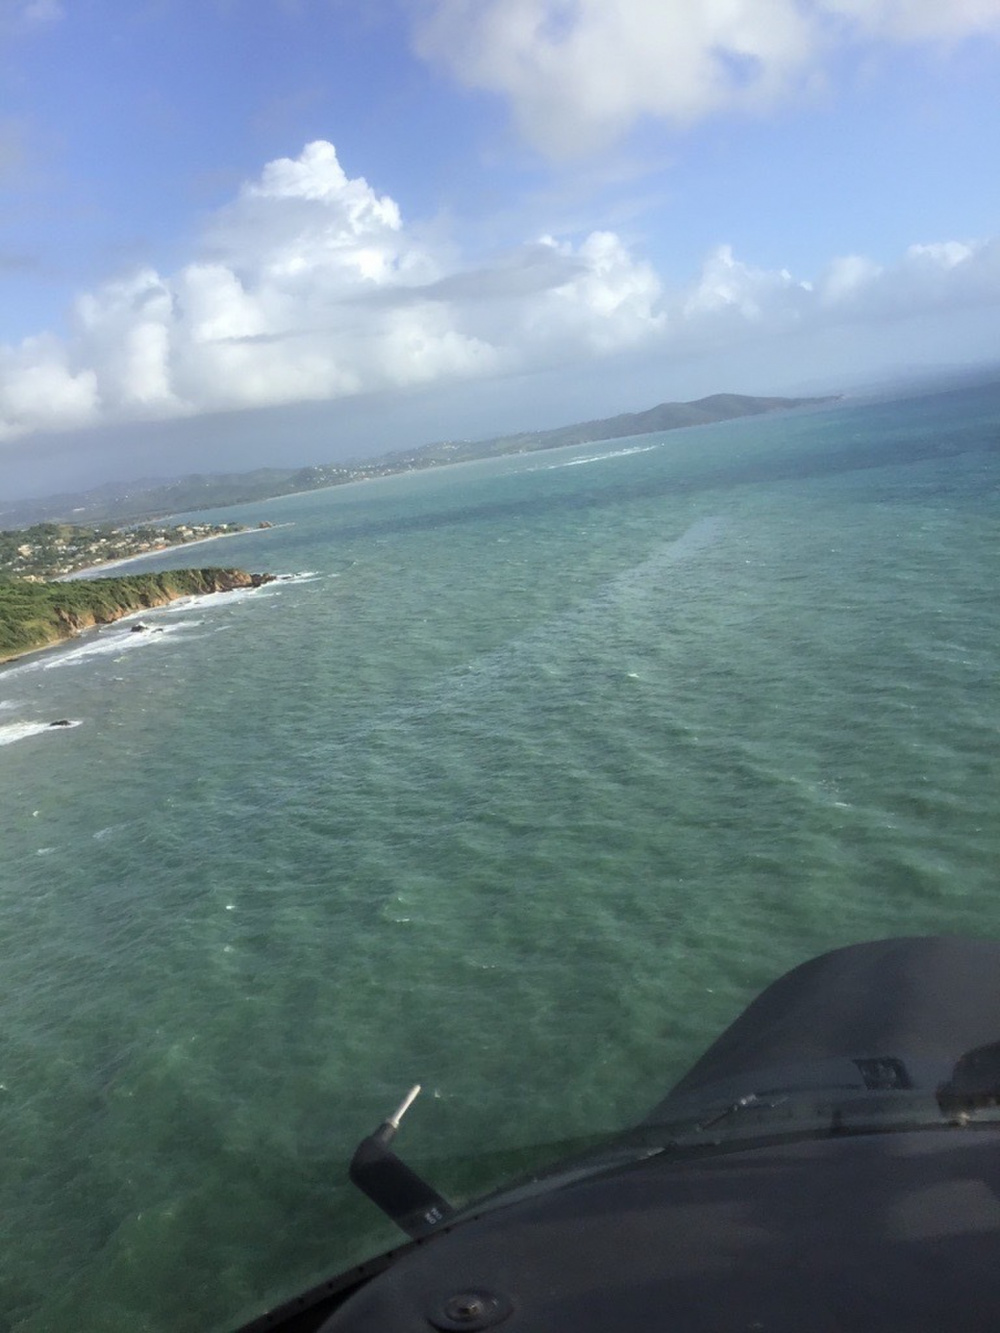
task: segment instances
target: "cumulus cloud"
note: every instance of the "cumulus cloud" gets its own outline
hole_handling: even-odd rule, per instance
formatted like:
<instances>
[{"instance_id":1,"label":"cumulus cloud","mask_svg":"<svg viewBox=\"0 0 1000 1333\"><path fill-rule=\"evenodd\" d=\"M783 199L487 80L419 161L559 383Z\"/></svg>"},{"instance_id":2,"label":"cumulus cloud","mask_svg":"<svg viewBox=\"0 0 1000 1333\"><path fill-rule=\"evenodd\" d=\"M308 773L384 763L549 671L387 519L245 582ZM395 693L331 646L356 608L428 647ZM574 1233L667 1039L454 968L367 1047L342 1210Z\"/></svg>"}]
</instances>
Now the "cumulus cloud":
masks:
<instances>
[{"instance_id":1,"label":"cumulus cloud","mask_svg":"<svg viewBox=\"0 0 1000 1333\"><path fill-rule=\"evenodd\" d=\"M769 270L758 268L736 259L730 246L722 245L707 257L700 279L683 298L681 312L685 323L696 325L722 322L754 327L765 321L771 324L793 324L808 311L812 290L810 282L796 281L788 270Z\"/></svg>"},{"instance_id":2,"label":"cumulus cloud","mask_svg":"<svg viewBox=\"0 0 1000 1333\"><path fill-rule=\"evenodd\" d=\"M800 332L804 335L831 326L875 327L913 316L934 316L946 311L1000 306L1000 238L981 242L953 241L913 244L894 265L880 265L860 254L834 257L815 279L797 279L787 270L762 269L737 259L729 246L720 246L707 257L698 280L668 303L664 318L673 338L690 348L715 346L747 337Z\"/></svg>"},{"instance_id":3,"label":"cumulus cloud","mask_svg":"<svg viewBox=\"0 0 1000 1333\"><path fill-rule=\"evenodd\" d=\"M566 157L604 147L642 118L653 117L681 127L720 111L758 111L812 84L822 74L831 53L844 44L872 41L955 41L975 34L1000 33L1000 0L740 0L429 0L415 34L418 53L448 69L463 85L499 94L509 101L517 124L527 140L550 156Z\"/></svg>"},{"instance_id":4,"label":"cumulus cloud","mask_svg":"<svg viewBox=\"0 0 1000 1333\"><path fill-rule=\"evenodd\" d=\"M321 141L308 145L298 158L273 161L207 224L202 255L171 276L144 268L78 297L69 338L37 337L0 351L0 439L33 431L307 401L516 370L529 358L630 346L656 326L657 277L613 236L597 233L577 247L543 239L489 267L455 273L407 231L395 200L377 193L362 177L347 177L331 144Z\"/></svg>"},{"instance_id":5,"label":"cumulus cloud","mask_svg":"<svg viewBox=\"0 0 1000 1333\"><path fill-rule=\"evenodd\" d=\"M311 401L515 373L637 350L689 353L834 324L867 324L947 309L1000 304L1000 241L930 240L915 244L893 265L879 265L860 255L838 256L815 278L758 267L722 244L707 255L701 272L682 288L667 291L655 270L612 231L597 231L577 242L542 236L487 265L458 266L417 239L392 199L344 172L330 143L310 143L297 158L273 161L206 225L203 249L193 261L168 276L146 266L77 297L68 336L40 335L0 349L0 440L28 433Z\"/></svg>"},{"instance_id":6,"label":"cumulus cloud","mask_svg":"<svg viewBox=\"0 0 1000 1333\"><path fill-rule=\"evenodd\" d=\"M530 347L542 343L561 350L573 344L600 354L646 343L664 329L664 316L660 308L661 284L652 266L636 261L616 234L603 231L592 233L577 249L548 237L542 242L576 271L525 306L518 322L517 339Z\"/></svg>"},{"instance_id":7,"label":"cumulus cloud","mask_svg":"<svg viewBox=\"0 0 1000 1333\"><path fill-rule=\"evenodd\" d=\"M67 363L66 348L50 334L26 339L18 348L0 347L0 438L9 432L9 422L49 424L55 427L91 424L99 418L96 376L92 370L74 371Z\"/></svg>"},{"instance_id":8,"label":"cumulus cloud","mask_svg":"<svg viewBox=\"0 0 1000 1333\"><path fill-rule=\"evenodd\" d=\"M896 266L882 267L856 256L834 261L823 276L820 289L827 307L835 313L859 319L903 317L920 311L929 314L955 308L971 308L1000 305L1000 238L977 242L946 241L911 245Z\"/></svg>"}]
</instances>

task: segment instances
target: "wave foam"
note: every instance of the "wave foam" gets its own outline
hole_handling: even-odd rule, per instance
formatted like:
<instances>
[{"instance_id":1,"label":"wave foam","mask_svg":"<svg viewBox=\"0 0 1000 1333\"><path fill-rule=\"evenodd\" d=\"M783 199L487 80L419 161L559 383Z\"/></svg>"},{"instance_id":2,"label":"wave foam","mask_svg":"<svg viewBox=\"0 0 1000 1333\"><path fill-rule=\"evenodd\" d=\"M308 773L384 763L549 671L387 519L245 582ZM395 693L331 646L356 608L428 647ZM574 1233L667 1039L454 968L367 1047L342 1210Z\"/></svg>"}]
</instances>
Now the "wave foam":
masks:
<instances>
[{"instance_id":1,"label":"wave foam","mask_svg":"<svg viewBox=\"0 0 1000 1333\"><path fill-rule=\"evenodd\" d=\"M179 598L163 606L137 610L107 626L88 631L78 646L59 645L59 650L43 657L33 657L5 669L4 674L6 678L41 670L49 670L106 655L115 655L162 641L175 634L204 625L205 619L191 619L191 611L236 605L251 597L261 600L280 591L278 585L308 582L323 576L317 571L303 571L295 573L276 576L274 583L259 588L249 587ZM0 701L0 708L14 706ZM167 622L144 625L148 622ZM269 594L267 588L275 590Z\"/></svg>"},{"instance_id":2,"label":"wave foam","mask_svg":"<svg viewBox=\"0 0 1000 1333\"><path fill-rule=\"evenodd\" d=\"M24 722L9 724L0 727L0 746L12 744L35 735L46 733L56 733L69 730L82 724L77 720L71 720L66 725L56 726L49 722Z\"/></svg>"},{"instance_id":3,"label":"wave foam","mask_svg":"<svg viewBox=\"0 0 1000 1333\"><path fill-rule=\"evenodd\" d=\"M188 621L183 623L135 632L134 627L124 631L102 631L100 637L93 642L83 644L77 648L59 654L38 664L42 669L47 670L85 660L97 656L117 654L157 643L181 630L200 623Z\"/></svg>"},{"instance_id":4,"label":"wave foam","mask_svg":"<svg viewBox=\"0 0 1000 1333\"><path fill-rule=\"evenodd\" d=\"M568 467L573 467L610 459L648 452L660 448L661 444L649 444L651 445L633 446L628 448L606 452L601 454L547 465L544 470L553 470Z\"/></svg>"},{"instance_id":5,"label":"wave foam","mask_svg":"<svg viewBox=\"0 0 1000 1333\"><path fill-rule=\"evenodd\" d=\"M57 650L43 657L32 657L7 669L5 675L9 677L19 676L39 671L47 671L93 658L108 655L117 656L125 652L158 643L184 629L199 625L199 621L186 621L145 631L135 631L134 627L118 628L134 617L127 617L113 626L100 628L93 638L88 637L76 647L69 648L60 644ZM141 614L146 617L152 616L153 612L147 611Z\"/></svg>"}]
</instances>

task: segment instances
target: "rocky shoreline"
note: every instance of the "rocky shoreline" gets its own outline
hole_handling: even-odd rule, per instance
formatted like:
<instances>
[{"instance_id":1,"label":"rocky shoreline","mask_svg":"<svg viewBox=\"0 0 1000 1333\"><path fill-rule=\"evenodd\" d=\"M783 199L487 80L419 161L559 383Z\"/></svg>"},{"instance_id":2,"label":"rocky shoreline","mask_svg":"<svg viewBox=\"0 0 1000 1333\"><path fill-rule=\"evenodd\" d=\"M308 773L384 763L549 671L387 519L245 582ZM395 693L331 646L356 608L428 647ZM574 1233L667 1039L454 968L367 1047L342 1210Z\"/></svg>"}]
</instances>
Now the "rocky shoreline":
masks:
<instances>
[{"instance_id":1,"label":"rocky shoreline","mask_svg":"<svg viewBox=\"0 0 1000 1333\"><path fill-rule=\"evenodd\" d=\"M177 599L262 586L275 580L275 575L232 569L204 568L56 583L13 579L0 579L0 664L65 642L88 630L114 622L136 612L163 606Z\"/></svg>"}]
</instances>

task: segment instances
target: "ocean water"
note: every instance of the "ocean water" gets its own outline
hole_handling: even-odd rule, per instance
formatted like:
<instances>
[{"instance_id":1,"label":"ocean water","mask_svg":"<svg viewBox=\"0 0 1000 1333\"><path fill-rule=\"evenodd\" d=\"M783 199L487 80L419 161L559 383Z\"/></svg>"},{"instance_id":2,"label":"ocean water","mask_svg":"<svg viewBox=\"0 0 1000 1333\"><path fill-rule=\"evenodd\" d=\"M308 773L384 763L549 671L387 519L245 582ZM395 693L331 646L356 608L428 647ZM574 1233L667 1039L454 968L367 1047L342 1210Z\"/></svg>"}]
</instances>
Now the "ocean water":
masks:
<instances>
[{"instance_id":1,"label":"ocean water","mask_svg":"<svg viewBox=\"0 0 1000 1333\"><path fill-rule=\"evenodd\" d=\"M459 1199L558 1153L559 1145L638 1120L738 1010L778 973L822 949L884 934L946 932L999 936L1000 385L903 401L856 404L391 478L224 512L278 526L197 549L197 559L293 576L259 590L181 604L116 626L0 670L0 1151L0 1329L223 1330L397 1237L344 1179L351 1150L417 1080L425 1087L398 1140L401 1153ZM145 562L149 568L192 563L191 551Z\"/></svg>"}]
</instances>

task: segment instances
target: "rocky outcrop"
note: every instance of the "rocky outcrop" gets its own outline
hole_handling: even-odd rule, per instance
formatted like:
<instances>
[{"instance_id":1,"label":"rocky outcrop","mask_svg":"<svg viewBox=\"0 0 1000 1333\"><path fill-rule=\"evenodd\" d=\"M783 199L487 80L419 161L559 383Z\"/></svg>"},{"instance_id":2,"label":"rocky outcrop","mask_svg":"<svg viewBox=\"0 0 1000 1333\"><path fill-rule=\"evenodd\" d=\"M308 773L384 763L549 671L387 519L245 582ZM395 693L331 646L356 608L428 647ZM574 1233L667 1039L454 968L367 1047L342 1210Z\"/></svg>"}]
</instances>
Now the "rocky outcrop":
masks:
<instances>
[{"instance_id":1,"label":"rocky outcrop","mask_svg":"<svg viewBox=\"0 0 1000 1333\"><path fill-rule=\"evenodd\" d=\"M273 575L233 569L209 568L167 571L67 582L36 582L23 579L0 579L0 663L55 644L96 626L108 624L135 612L162 606L180 598L258 587L275 580Z\"/></svg>"}]
</instances>

